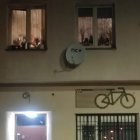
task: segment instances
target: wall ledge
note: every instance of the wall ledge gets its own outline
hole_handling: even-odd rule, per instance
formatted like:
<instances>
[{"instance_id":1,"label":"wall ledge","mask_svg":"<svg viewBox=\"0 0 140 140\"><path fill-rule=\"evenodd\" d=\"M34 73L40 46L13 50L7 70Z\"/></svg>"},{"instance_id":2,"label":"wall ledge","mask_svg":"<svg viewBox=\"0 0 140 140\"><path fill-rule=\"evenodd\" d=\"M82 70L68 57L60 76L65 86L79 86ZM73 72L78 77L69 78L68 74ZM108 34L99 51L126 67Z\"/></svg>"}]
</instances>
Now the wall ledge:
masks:
<instances>
[{"instance_id":1,"label":"wall ledge","mask_svg":"<svg viewBox=\"0 0 140 140\"><path fill-rule=\"evenodd\" d=\"M30 83L0 83L0 87L66 87L81 86L140 86L140 80L114 80L112 81L71 81L73 82L69 81L53 82L46 82L32 83L34 82Z\"/></svg>"}]
</instances>

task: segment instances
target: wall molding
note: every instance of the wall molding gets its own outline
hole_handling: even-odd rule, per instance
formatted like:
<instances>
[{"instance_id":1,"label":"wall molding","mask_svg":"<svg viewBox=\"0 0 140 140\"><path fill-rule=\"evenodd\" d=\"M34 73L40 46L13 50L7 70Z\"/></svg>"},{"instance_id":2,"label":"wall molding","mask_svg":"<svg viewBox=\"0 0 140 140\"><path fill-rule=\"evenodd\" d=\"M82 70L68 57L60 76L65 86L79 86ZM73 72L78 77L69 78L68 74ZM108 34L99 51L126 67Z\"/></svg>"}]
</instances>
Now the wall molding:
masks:
<instances>
[{"instance_id":1,"label":"wall molding","mask_svg":"<svg viewBox=\"0 0 140 140\"><path fill-rule=\"evenodd\" d=\"M140 86L140 80L119 80L121 81L117 80L112 80L114 81L69 81L53 82L46 82L32 83L34 82L28 83L0 83L0 87L66 87L81 86Z\"/></svg>"}]
</instances>

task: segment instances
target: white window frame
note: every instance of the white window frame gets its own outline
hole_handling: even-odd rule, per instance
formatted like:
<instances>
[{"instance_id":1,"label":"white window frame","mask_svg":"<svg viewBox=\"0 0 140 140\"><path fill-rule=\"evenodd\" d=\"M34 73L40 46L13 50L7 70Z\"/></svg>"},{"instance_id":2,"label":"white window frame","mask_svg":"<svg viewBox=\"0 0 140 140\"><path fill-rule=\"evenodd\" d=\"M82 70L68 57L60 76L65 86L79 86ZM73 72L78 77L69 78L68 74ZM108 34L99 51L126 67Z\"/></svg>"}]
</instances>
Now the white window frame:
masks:
<instances>
[{"instance_id":1,"label":"white window frame","mask_svg":"<svg viewBox=\"0 0 140 140\"><path fill-rule=\"evenodd\" d=\"M87 50L109 50L116 49L116 39L115 24L115 7L114 3L109 3L109 4L107 3L101 4L97 3L99 4L77 4L76 9L77 14L76 25L76 40L79 44L80 43L78 39L78 17L79 17L78 13L78 9L81 8L92 8L93 10L93 17L95 18L95 22L97 22L97 12L97 8L102 8L111 7L112 9L112 45L110 46L103 46L99 47L97 44L97 23L94 26L94 30L92 35L95 37L93 44L94 45L83 45L86 49ZM92 23L93 25L93 22Z\"/></svg>"}]
</instances>

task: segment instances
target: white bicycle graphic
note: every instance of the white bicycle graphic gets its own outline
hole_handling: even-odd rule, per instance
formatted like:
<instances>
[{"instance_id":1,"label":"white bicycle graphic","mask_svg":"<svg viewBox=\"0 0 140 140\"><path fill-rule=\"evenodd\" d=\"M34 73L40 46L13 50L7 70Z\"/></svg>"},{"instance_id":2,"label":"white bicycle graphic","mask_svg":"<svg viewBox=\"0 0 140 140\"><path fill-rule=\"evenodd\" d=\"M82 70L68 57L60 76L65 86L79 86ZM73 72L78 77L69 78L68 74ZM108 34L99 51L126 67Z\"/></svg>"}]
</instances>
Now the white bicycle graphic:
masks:
<instances>
[{"instance_id":1,"label":"white bicycle graphic","mask_svg":"<svg viewBox=\"0 0 140 140\"><path fill-rule=\"evenodd\" d=\"M107 105L114 105L120 98L120 104L125 108L132 108L135 104L136 100L135 102L135 97L131 94L130 93L126 93L125 89L123 87L119 87L118 90L112 89L106 89L110 92L106 94L98 94L95 98L95 105L99 108L103 109L107 107L109 106ZM114 98L114 94L117 94L115 93L121 94L116 98Z\"/></svg>"}]
</instances>

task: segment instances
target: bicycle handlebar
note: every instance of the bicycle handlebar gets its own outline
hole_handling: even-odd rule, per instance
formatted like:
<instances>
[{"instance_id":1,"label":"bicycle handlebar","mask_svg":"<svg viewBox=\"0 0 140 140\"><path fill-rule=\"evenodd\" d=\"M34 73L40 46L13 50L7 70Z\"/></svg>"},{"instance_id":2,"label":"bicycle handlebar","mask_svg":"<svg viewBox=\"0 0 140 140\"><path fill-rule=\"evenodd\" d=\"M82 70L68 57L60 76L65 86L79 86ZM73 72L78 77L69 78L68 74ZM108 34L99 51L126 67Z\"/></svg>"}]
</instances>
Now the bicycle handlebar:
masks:
<instances>
[{"instance_id":1,"label":"bicycle handlebar","mask_svg":"<svg viewBox=\"0 0 140 140\"><path fill-rule=\"evenodd\" d=\"M123 87L118 87L118 89L120 89L124 91L125 91L125 88Z\"/></svg>"},{"instance_id":2,"label":"bicycle handlebar","mask_svg":"<svg viewBox=\"0 0 140 140\"><path fill-rule=\"evenodd\" d=\"M114 88L110 89L112 88L108 89L105 89L111 91L116 90Z\"/></svg>"},{"instance_id":3,"label":"bicycle handlebar","mask_svg":"<svg viewBox=\"0 0 140 140\"><path fill-rule=\"evenodd\" d=\"M125 89L124 87L123 87L118 87L118 90L122 90L124 93ZM115 91L115 88L111 88L109 89L105 89L111 91Z\"/></svg>"}]
</instances>

